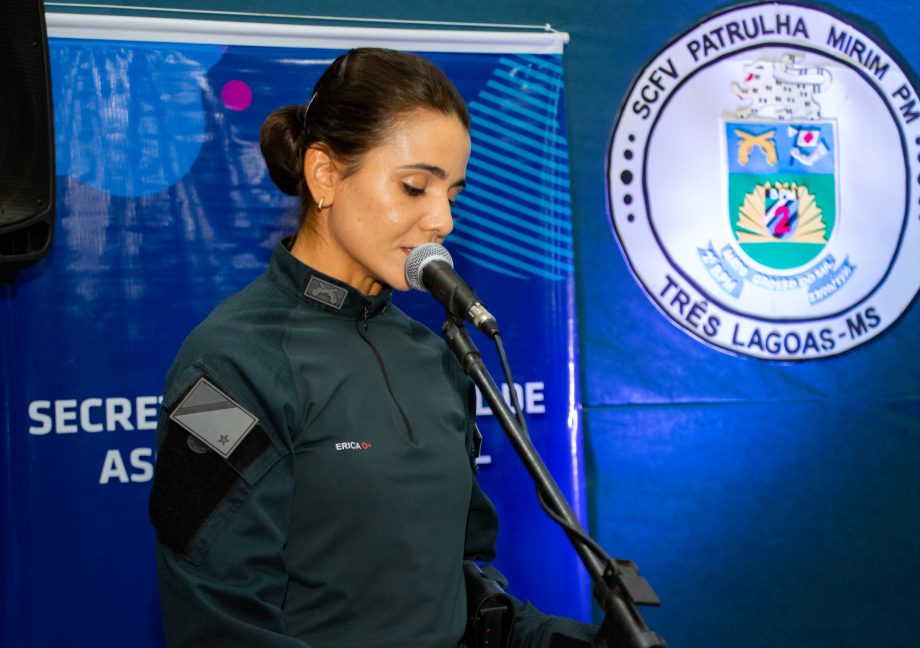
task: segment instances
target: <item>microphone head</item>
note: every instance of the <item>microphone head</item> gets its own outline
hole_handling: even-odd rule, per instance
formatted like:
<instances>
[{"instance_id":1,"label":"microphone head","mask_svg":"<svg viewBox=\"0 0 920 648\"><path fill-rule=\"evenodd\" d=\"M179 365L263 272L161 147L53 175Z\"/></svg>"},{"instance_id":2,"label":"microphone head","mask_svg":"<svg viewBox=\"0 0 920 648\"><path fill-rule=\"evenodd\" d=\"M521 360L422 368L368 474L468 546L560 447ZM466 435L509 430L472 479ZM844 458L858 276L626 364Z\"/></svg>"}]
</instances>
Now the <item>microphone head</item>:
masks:
<instances>
[{"instance_id":1,"label":"microphone head","mask_svg":"<svg viewBox=\"0 0 920 648\"><path fill-rule=\"evenodd\" d=\"M436 260L445 262L453 267L452 257L445 247L435 243L427 243L412 249L407 257L405 267L405 276L410 286L414 289L425 292L429 292L422 280L424 267L429 263Z\"/></svg>"}]
</instances>

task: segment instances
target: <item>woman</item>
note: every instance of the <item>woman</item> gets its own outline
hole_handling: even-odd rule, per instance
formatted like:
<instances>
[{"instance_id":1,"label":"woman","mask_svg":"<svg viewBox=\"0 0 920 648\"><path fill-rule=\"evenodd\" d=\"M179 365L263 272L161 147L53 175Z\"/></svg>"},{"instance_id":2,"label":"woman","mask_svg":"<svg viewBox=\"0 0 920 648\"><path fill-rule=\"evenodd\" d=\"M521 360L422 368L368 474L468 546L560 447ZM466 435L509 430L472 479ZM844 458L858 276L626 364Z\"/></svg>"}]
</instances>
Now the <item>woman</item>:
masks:
<instances>
[{"instance_id":1,"label":"woman","mask_svg":"<svg viewBox=\"0 0 920 648\"><path fill-rule=\"evenodd\" d=\"M439 338L390 303L392 289L408 290L403 268L410 250L423 243L443 241L452 229L450 206L464 186L470 147L468 111L456 89L436 66L422 58L386 50L356 49L338 58L321 77L307 106L279 108L263 124L261 146L272 178L283 191L301 198L301 221L295 236L277 245L267 274L221 304L185 341L169 374L157 436L159 449L149 512L158 534L158 564L166 638L170 645L257 646L456 646L464 634L467 612L462 560L492 560L497 526L494 508L475 482L470 384ZM529 605L516 603L515 645L546 646L554 630L590 640L592 627L543 615Z\"/></svg>"}]
</instances>

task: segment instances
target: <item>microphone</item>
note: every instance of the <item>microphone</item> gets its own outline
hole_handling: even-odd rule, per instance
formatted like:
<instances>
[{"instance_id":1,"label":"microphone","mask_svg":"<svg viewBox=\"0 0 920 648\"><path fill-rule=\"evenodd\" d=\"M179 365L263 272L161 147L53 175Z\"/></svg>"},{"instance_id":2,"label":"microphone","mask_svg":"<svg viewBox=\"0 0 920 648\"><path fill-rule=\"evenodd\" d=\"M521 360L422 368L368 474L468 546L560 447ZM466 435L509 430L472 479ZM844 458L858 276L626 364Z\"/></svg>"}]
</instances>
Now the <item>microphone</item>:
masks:
<instances>
[{"instance_id":1,"label":"microphone","mask_svg":"<svg viewBox=\"0 0 920 648\"><path fill-rule=\"evenodd\" d=\"M493 337L499 334L499 328L495 319L484 307L475 293L454 270L451 255L443 246L435 243L426 243L411 250L406 261L405 276L411 288L424 292L429 292L444 305L452 315L470 322L489 337Z\"/></svg>"}]
</instances>

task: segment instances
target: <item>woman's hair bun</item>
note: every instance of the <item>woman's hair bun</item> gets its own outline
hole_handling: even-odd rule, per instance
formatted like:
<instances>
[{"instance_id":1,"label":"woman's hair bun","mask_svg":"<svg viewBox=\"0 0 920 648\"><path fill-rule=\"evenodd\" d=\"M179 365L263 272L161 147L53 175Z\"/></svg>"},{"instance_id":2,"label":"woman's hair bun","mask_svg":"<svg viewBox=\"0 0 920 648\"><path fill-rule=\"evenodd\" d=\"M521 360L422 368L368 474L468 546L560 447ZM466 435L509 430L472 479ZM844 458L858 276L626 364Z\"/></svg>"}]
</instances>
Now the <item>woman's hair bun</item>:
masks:
<instances>
[{"instance_id":1,"label":"woman's hair bun","mask_svg":"<svg viewBox=\"0 0 920 648\"><path fill-rule=\"evenodd\" d=\"M274 110L264 122L260 132L260 148L267 165L269 175L278 188L287 195L301 196L304 182L302 150L300 141L303 129L302 112L304 106L287 106Z\"/></svg>"}]
</instances>

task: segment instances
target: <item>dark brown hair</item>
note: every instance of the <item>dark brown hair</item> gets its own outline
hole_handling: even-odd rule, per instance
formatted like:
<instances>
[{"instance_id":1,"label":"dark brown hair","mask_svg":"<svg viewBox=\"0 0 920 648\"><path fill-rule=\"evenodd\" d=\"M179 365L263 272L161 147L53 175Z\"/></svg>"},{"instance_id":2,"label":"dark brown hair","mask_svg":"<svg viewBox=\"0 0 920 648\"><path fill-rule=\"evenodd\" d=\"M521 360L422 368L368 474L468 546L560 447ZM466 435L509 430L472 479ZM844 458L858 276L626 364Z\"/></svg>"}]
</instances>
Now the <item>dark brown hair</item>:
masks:
<instances>
[{"instance_id":1,"label":"dark brown hair","mask_svg":"<svg viewBox=\"0 0 920 648\"><path fill-rule=\"evenodd\" d=\"M358 48L338 57L317 81L311 99L304 105L282 107L272 112L263 124L260 135L260 147L272 180L284 193L301 197L301 224L313 201L304 178L303 159L307 147L318 142L325 144L336 158L345 164L347 174L356 170L363 155L383 141L402 116L416 109L427 109L458 117L468 131L471 119L462 97L443 72L429 60L410 54L380 48Z\"/></svg>"}]
</instances>

